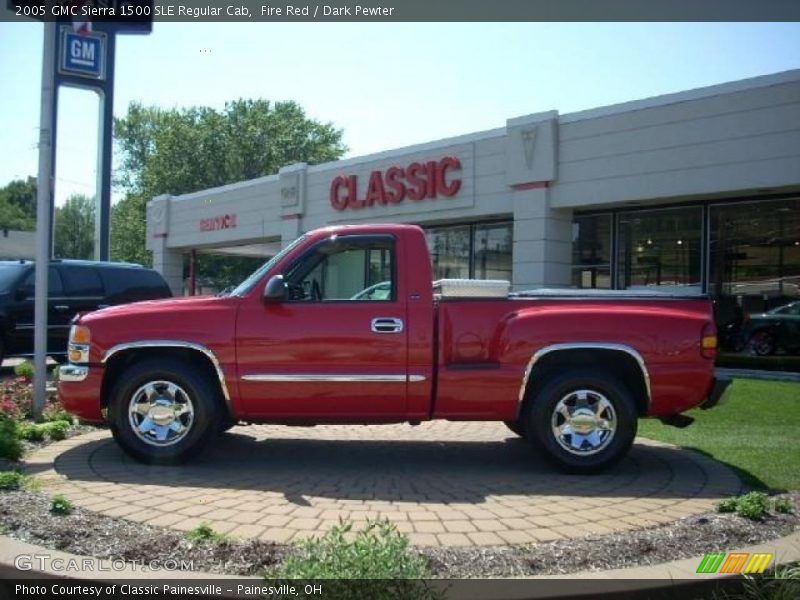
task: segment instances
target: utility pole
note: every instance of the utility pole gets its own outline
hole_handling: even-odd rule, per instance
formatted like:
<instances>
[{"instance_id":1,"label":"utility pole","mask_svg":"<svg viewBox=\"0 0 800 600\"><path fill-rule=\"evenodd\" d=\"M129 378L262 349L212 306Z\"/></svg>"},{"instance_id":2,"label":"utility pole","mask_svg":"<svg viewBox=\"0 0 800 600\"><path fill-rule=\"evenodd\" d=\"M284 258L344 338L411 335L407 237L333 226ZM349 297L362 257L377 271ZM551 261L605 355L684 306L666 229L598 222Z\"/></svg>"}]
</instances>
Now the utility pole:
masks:
<instances>
[{"instance_id":1,"label":"utility pole","mask_svg":"<svg viewBox=\"0 0 800 600\"><path fill-rule=\"evenodd\" d=\"M53 111L55 91L54 62L57 28L56 22L45 22L43 47L39 143L39 162L37 188L37 218L36 239L34 329L34 386L33 411L34 417L40 416L46 403L48 324L48 277L50 258L50 226L53 183L52 163L53 133Z\"/></svg>"}]
</instances>

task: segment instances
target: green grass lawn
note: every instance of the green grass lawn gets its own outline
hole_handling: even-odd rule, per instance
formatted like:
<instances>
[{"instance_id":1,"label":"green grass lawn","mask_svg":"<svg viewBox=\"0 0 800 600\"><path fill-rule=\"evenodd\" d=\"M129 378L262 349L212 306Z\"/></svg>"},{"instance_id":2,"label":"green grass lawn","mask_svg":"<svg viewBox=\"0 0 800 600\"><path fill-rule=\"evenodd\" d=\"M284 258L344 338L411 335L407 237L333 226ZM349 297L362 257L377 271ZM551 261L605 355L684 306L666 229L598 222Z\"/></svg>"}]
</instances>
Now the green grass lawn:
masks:
<instances>
[{"instance_id":1,"label":"green grass lawn","mask_svg":"<svg viewBox=\"0 0 800 600\"><path fill-rule=\"evenodd\" d=\"M686 413L696 419L692 425L684 429L666 426L656 420L639 420L639 436L671 443L702 452L734 468L746 484L759 488L768 488L781 491L800 489L800 383L775 382L746 379L735 379L729 399L725 404L706 411L697 409Z\"/></svg>"}]
</instances>

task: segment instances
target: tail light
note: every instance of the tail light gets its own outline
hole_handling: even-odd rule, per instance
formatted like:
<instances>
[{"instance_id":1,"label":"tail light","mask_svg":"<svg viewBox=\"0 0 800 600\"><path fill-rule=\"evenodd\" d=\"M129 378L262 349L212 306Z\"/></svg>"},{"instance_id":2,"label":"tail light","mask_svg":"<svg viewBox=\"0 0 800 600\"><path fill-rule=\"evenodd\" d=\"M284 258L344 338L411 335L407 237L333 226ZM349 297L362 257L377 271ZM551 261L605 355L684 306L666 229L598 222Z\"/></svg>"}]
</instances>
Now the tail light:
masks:
<instances>
[{"instance_id":1,"label":"tail light","mask_svg":"<svg viewBox=\"0 0 800 600\"><path fill-rule=\"evenodd\" d=\"M701 355L706 358L715 358L717 349L718 343L715 324L711 323L708 323L703 327L700 347Z\"/></svg>"}]
</instances>

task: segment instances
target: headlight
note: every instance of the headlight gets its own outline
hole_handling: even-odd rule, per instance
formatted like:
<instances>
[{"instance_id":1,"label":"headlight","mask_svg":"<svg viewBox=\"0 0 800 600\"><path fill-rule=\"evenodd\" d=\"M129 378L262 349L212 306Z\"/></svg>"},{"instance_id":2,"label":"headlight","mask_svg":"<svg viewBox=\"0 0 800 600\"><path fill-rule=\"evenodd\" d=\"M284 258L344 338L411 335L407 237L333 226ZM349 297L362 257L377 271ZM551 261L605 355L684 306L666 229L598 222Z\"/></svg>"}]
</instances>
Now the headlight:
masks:
<instances>
[{"instance_id":1,"label":"headlight","mask_svg":"<svg viewBox=\"0 0 800 600\"><path fill-rule=\"evenodd\" d=\"M79 325L73 325L70 330L68 349L68 356L69 362L78 364L83 363L88 363L91 337L90 331L88 327Z\"/></svg>"}]
</instances>

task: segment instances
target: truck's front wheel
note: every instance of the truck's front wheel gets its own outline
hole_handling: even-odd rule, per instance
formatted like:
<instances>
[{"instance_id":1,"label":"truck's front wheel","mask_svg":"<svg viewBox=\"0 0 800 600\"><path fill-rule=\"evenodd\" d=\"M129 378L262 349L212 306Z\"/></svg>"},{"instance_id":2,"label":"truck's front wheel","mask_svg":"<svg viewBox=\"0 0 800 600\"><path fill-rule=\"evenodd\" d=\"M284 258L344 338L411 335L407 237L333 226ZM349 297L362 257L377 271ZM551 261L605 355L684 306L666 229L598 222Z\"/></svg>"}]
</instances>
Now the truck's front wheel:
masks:
<instances>
[{"instance_id":1,"label":"truck's front wheel","mask_svg":"<svg viewBox=\"0 0 800 600\"><path fill-rule=\"evenodd\" d=\"M113 436L126 453L143 462L165 464L181 462L193 455L198 454L218 430L215 391L208 378L182 361L167 359L148 359L135 364L121 374L112 390L109 405L109 419Z\"/></svg>"},{"instance_id":2,"label":"truck's front wheel","mask_svg":"<svg viewBox=\"0 0 800 600\"><path fill-rule=\"evenodd\" d=\"M571 370L553 376L544 382L541 388L530 398L526 406L527 437L551 462L568 471L586 473L597 472L612 465L623 457L630 447L635 437L637 429L637 414L632 396L626 386L614 377L589 370Z\"/></svg>"}]
</instances>

